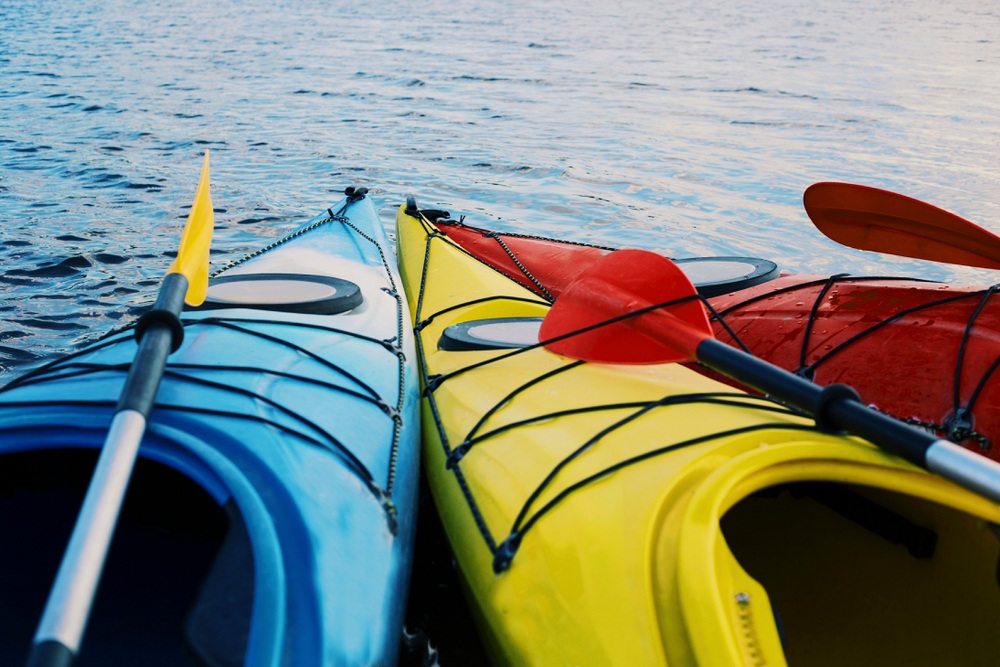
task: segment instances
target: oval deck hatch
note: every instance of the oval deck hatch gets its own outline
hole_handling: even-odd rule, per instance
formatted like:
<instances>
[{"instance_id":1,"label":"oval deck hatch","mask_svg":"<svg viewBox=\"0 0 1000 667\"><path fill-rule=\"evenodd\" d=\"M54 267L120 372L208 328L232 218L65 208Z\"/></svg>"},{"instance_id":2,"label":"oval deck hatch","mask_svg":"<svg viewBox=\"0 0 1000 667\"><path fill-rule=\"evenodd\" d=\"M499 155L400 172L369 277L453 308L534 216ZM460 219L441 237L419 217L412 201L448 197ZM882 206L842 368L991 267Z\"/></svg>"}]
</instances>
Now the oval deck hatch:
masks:
<instances>
[{"instance_id":1,"label":"oval deck hatch","mask_svg":"<svg viewBox=\"0 0 1000 667\"><path fill-rule=\"evenodd\" d=\"M250 308L297 313L330 315L346 312L355 308L363 302L363 296L360 289L355 283L335 277L310 274L267 273L263 274L242 274L218 277L210 280L205 303L191 310L206 310L230 308Z\"/></svg>"},{"instance_id":2,"label":"oval deck hatch","mask_svg":"<svg viewBox=\"0 0 1000 667\"><path fill-rule=\"evenodd\" d=\"M458 323L448 327L443 331L438 344L439 349L451 351L464 351L521 348L536 344L538 340L538 334L543 318L496 318L476 320Z\"/></svg>"},{"instance_id":3,"label":"oval deck hatch","mask_svg":"<svg viewBox=\"0 0 1000 667\"><path fill-rule=\"evenodd\" d=\"M779 274L777 265L773 261L756 258L728 256L724 257L703 257L672 260L688 277L702 296L713 297L745 289L777 278Z\"/></svg>"}]
</instances>

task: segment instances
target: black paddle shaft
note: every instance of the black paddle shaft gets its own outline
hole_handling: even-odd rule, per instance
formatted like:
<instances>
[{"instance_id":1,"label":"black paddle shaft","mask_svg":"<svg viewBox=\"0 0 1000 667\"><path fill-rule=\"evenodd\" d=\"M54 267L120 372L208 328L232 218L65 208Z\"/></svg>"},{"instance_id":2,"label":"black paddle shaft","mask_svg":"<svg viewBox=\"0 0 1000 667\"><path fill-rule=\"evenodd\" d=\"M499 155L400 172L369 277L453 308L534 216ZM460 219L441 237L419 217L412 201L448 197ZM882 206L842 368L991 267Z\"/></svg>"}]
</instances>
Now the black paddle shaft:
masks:
<instances>
[{"instance_id":1,"label":"black paddle shaft","mask_svg":"<svg viewBox=\"0 0 1000 667\"><path fill-rule=\"evenodd\" d=\"M923 468L928 468L926 457L927 450L940 439L876 411L859 402L855 393L844 385L833 385L824 388L758 358L712 339L706 339L699 344L696 353L698 361L704 365L758 390L786 404L804 411L814 416L822 429L844 431L861 437Z\"/></svg>"},{"instance_id":2,"label":"black paddle shaft","mask_svg":"<svg viewBox=\"0 0 1000 667\"><path fill-rule=\"evenodd\" d=\"M183 309L184 300L188 287L188 280L180 272L166 275L154 306L142 316L136 325L136 338L139 343L139 349L132 364L116 408L116 412L128 409L135 410L147 418L153 406L168 355L179 348L183 340L184 330L179 317Z\"/></svg>"}]
</instances>

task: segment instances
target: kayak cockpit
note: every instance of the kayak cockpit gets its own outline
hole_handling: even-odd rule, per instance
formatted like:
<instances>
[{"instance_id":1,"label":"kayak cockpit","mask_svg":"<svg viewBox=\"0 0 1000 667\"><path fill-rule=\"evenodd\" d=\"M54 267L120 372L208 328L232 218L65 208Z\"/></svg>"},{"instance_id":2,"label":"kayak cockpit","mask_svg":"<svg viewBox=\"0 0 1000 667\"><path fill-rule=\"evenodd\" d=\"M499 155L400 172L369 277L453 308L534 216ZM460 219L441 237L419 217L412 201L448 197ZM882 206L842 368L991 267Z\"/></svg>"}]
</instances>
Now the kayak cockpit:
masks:
<instances>
[{"instance_id":1,"label":"kayak cockpit","mask_svg":"<svg viewBox=\"0 0 1000 667\"><path fill-rule=\"evenodd\" d=\"M997 577L1000 542L987 522L965 512L920 498L875 488L825 482L788 484L766 488L740 501L726 513L721 522L724 538L739 565L766 590L788 664L820 667L838 665L996 665L1000 660L1000 587ZM749 601L734 600L736 610L750 607Z\"/></svg>"},{"instance_id":2,"label":"kayak cockpit","mask_svg":"<svg viewBox=\"0 0 1000 667\"><path fill-rule=\"evenodd\" d=\"M186 665L242 665L247 645L253 601L253 560L248 533L232 498L223 506L195 481L167 465L143 458L137 462L92 612L77 665L140 664L152 667ZM99 452L89 448L63 448L14 452L0 456L0 524L4 537L0 553L0 589L4 603L0 607L0 664L23 664Z\"/></svg>"},{"instance_id":3,"label":"kayak cockpit","mask_svg":"<svg viewBox=\"0 0 1000 667\"><path fill-rule=\"evenodd\" d=\"M832 666L837 665L994 665L1000 661L1000 584L998 577L1000 541L991 526L1000 524L1000 507L984 498L872 448L819 435L812 440L782 443L775 437L708 470L694 468L676 481L662 500L661 525L653 546L653 583L664 649L670 666L719 664Z\"/></svg>"}]
</instances>

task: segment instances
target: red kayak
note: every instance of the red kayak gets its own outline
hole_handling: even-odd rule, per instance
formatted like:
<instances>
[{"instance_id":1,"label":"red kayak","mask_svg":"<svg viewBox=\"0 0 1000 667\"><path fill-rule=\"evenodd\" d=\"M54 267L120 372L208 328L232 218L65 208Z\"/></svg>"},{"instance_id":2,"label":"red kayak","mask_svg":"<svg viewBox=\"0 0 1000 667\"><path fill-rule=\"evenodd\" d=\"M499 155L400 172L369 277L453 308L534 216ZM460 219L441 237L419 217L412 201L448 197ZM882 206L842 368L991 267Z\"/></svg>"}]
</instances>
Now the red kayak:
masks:
<instances>
[{"instance_id":1,"label":"red kayak","mask_svg":"<svg viewBox=\"0 0 1000 667\"><path fill-rule=\"evenodd\" d=\"M906 278L780 274L772 261L733 257L677 260L714 312L712 319L717 338L822 385L845 383L856 389L864 402L909 423L925 428L1000 461L1000 447L991 446L1000 434L1000 382L993 378L1000 359L1000 306L992 288L952 285ZM449 220L445 211L425 211L448 238L482 261L545 298L553 301L576 276L613 248L507 233L498 233ZM731 380L700 367L700 371L732 384Z\"/></svg>"}]
</instances>

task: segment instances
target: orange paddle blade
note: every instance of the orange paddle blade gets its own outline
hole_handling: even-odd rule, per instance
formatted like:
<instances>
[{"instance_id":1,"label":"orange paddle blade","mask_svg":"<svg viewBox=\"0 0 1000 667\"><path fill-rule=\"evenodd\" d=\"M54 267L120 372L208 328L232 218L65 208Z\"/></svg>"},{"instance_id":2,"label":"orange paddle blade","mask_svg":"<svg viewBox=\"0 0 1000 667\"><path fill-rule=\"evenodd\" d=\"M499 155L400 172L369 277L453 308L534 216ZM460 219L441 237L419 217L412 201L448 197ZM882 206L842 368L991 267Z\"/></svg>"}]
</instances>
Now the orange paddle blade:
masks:
<instances>
[{"instance_id":1,"label":"orange paddle blade","mask_svg":"<svg viewBox=\"0 0 1000 667\"><path fill-rule=\"evenodd\" d=\"M694 360L697 347L702 340L713 337L705 309L688 277L669 259L645 250L619 250L602 257L571 282L557 299L542 324L538 339L545 341L586 328L629 313L663 303L674 303L545 345L552 351L565 356L602 363L637 364L665 363Z\"/></svg>"},{"instance_id":2,"label":"orange paddle blade","mask_svg":"<svg viewBox=\"0 0 1000 667\"><path fill-rule=\"evenodd\" d=\"M915 199L879 189L843 183L815 183L805 191L803 200L806 211L817 228L834 241L853 248L946 263L985 268L1000 269L1000 238L963 218Z\"/></svg>"}]
</instances>

